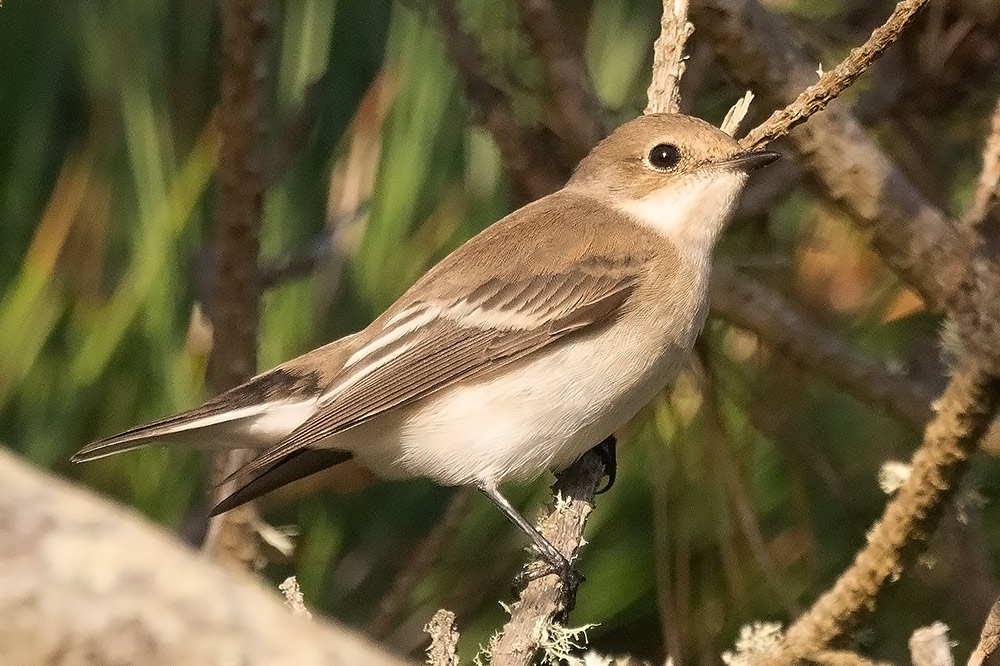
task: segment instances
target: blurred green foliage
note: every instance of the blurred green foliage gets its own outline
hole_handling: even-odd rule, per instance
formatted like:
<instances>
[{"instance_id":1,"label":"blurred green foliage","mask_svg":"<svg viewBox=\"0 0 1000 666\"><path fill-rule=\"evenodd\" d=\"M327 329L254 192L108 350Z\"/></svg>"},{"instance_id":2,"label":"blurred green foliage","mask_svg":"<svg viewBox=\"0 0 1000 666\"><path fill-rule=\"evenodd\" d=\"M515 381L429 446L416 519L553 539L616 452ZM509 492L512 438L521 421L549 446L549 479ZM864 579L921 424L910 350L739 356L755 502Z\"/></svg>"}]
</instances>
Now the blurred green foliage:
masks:
<instances>
[{"instance_id":1,"label":"blurred green foliage","mask_svg":"<svg viewBox=\"0 0 1000 666\"><path fill-rule=\"evenodd\" d=\"M204 509L205 482L199 453L155 448L72 468L67 457L88 440L197 403L204 397L205 333L195 310L206 239L211 236L219 136L212 119L217 93L219 27L214 4L198 0L69 3L52 0L7 0L0 17L0 441L36 463L85 482L173 528L187 529ZM592 514L582 568L589 581L582 588L572 623L600 623L589 635L596 649L660 659L665 651L664 625L678 631L686 657L718 655L748 620L791 618L832 581L854 553L885 501L875 477L883 460L908 457L917 433L774 356L752 339L713 319L706 332L712 391L693 373L643 413L620 450L620 480ZM438 258L512 207L499 154L470 111L439 36L431 6L416 0L287 0L272 4L270 152L288 158L268 191L261 245L263 263L304 252L330 233L334 252L307 278L284 281L263 295L259 359L265 368L366 324ZM933 357L937 323L918 312L886 324L892 305L907 301L902 286L869 254L845 222L804 188L780 197L762 218L738 223L720 252L735 263L766 257L761 274L866 351L902 365ZM438 520L454 491L419 482L376 485L358 493L281 493L262 502L268 520L301 528L297 556L267 569L275 579L295 571L311 605L364 630L399 571ZM437 561L406 598L386 640L399 650L420 651L420 628L438 606L458 610L466 659L502 624L510 579L522 559L523 540L486 501L476 495ZM612 123L641 113L660 6L655 0L593 0L562 4ZM490 79L513 94L521 122L543 120L548 87L509 3L464 0L464 19L483 44ZM955 574L946 566L908 576L875 622L856 637L863 650L898 659L913 627L944 618L967 645L978 628L949 593ZM972 94L967 112L944 117L938 159L958 166L939 188L942 204L959 211L970 195L983 128L975 119L993 90ZM850 3L783 0L775 6L839 40L834 53L861 37ZM694 110L716 123L740 91L714 69L702 77ZM316 117L301 145L284 142L282 131L308 104ZM989 499L998 491L996 465L980 460L969 484ZM545 480L510 492L520 506L535 507L548 497ZM988 555L1000 540L987 504Z\"/></svg>"}]
</instances>

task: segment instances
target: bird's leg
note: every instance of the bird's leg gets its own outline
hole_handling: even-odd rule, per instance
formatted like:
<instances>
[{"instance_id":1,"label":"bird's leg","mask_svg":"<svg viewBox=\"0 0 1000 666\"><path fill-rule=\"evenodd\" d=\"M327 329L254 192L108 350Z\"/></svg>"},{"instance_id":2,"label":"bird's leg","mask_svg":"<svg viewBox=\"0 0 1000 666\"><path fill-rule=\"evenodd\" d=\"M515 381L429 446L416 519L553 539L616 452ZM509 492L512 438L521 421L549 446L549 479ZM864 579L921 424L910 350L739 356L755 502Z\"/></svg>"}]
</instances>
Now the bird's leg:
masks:
<instances>
[{"instance_id":1,"label":"bird's leg","mask_svg":"<svg viewBox=\"0 0 1000 666\"><path fill-rule=\"evenodd\" d=\"M615 484L617 467L616 456L616 439L614 434L610 435L593 449L601 459L604 466L604 474L607 478L607 482L603 487L595 492L595 494L602 494L608 491Z\"/></svg>"},{"instance_id":2,"label":"bird's leg","mask_svg":"<svg viewBox=\"0 0 1000 666\"><path fill-rule=\"evenodd\" d=\"M526 534L552 569L550 570L522 570L514 581L515 588L523 587L529 581L550 573L555 573L559 575L567 592L572 593L581 582L582 577L570 561L536 528L519 513L499 491L494 484L484 484L479 487L506 516Z\"/></svg>"}]
</instances>

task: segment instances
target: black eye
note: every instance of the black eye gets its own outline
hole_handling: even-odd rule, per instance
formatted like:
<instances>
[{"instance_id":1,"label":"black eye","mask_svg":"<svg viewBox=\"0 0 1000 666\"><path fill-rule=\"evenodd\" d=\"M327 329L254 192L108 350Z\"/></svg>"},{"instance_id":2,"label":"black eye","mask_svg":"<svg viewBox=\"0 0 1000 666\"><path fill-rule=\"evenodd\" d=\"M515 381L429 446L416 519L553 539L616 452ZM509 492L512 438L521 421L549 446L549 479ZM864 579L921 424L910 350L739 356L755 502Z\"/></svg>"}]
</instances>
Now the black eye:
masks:
<instances>
[{"instance_id":1,"label":"black eye","mask_svg":"<svg viewBox=\"0 0 1000 666\"><path fill-rule=\"evenodd\" d=\"M651 165L656 168L666 170L674 167L679 163L681 155L677 146L673 144L658 144L650 151L648 159Z\"/></svg>"}]
</instances>

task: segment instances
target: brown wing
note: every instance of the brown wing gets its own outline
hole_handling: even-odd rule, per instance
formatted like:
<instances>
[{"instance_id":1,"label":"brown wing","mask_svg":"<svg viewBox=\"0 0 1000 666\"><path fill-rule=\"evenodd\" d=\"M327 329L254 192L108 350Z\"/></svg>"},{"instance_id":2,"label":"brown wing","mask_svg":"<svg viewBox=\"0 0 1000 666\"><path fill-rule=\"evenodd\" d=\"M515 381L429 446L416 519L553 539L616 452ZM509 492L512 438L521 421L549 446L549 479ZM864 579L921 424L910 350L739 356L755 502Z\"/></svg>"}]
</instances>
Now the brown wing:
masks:
<instances>
[{"instance_id":1,"label":"brown wing","mask_svg":"<svg viewBox=\"0 0 1000 666\"><path fill-rule=\"evenodd\" d=\"M233 478L244 478L299 450L306 448L396 407L419 400L454 383L487 375L572 333L610 321L635 289L644 271L644 262L629 257L618 261L593 256L562 273L538 275L520 280L493 278L459 300L416 302L387 321L348 362L332 383L318 411L275 446L235 473Z\"/></svg>"}]
</instances>

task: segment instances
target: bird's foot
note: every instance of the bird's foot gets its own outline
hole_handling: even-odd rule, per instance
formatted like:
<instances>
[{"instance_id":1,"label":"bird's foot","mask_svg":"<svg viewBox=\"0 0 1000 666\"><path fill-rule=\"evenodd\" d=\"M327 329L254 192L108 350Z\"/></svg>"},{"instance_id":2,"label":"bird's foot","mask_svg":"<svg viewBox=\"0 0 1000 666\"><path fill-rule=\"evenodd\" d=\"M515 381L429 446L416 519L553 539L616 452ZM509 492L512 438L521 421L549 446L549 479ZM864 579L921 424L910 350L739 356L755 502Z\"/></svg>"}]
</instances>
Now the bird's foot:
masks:
<instances>
[{"instance_id":1,"label":"bird's foot","mask_svg":"<svg viewBox=\"0 0 1000 666\"><path fill-rule=\"evenodd\" d=\"M617 464L616 459L616 440L614 435L610 435L593 449L601 459L604 466L604 476L608 479L604 486L596 491L595 494L602 494L610 490L614 484L616 477Z\"/></svg>"},{"instance_id":2,"label":"bird's foot","mask_svg":"<svg viewBox=\"0 0 1000 666\"><path fill-rule=\"evenodd\" d=\"M542 555L528 563L514 578L512 588L515 596L519 596L531 581L553 574L558 575L567 597L572 600L578 587L585 579L572 562L560 555L557 561L550 560L546 555Z\"/></svg>"}]
</instances>

